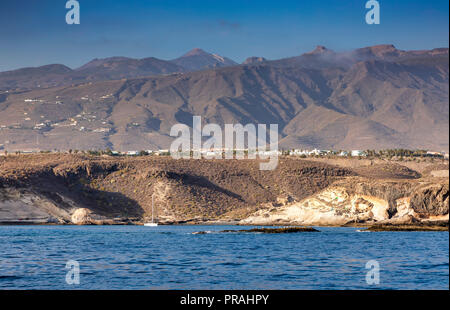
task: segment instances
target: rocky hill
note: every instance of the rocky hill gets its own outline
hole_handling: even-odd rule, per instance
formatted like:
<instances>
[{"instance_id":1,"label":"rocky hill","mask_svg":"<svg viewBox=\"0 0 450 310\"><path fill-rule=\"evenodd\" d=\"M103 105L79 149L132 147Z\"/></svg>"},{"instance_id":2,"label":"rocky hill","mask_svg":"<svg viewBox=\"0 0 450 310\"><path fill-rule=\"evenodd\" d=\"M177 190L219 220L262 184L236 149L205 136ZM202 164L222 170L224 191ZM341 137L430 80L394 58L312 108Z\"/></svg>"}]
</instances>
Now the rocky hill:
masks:
<instances>
[{"instance_id":1,"label":"rocky hill","mask_svg":"<svg viewBox=\"0 0 450 310\"><path fill-rule=\"evenodd\" d=\"M214 68L218 68L223 67L237 65L237 63L230 59L219 55L215 54L208 53L203 50L199 48L195 48L184 55L178 58L170 61L171 62L184 68L188 71L196 71Z\"/></svg>"},{"instance_id":2,"label":"rocky hill","mask_svg":"<svg viewBox=\"0 0 450 310\"><path fill-rule=\"evenodd\" d=\"M449 195L448 178L432 177L430 172L424 175L396 163L383 162L373 165L361 162L359 167L352 168L299 159L283 157L275 171L260 171L257 160L174 160L168 157L137 157L133 158L101 157L92 157L84 155L59 155L43 154L0 157L0 222L4 224L19 223L74 223L90 221L94 223L117 223L140 222L151 216L151 201L154 196L156 214L159 221L167 223L180 222L223 221L231 223L270 224L298 224L341 225L355 223L364 224L373 222L448 219L448 200ZM425 164L427 169L432 171L437 164ZM448 163L445 167L448 176ZM442 163L437 169L442 170Z\"/></svg>"}]
</instances>

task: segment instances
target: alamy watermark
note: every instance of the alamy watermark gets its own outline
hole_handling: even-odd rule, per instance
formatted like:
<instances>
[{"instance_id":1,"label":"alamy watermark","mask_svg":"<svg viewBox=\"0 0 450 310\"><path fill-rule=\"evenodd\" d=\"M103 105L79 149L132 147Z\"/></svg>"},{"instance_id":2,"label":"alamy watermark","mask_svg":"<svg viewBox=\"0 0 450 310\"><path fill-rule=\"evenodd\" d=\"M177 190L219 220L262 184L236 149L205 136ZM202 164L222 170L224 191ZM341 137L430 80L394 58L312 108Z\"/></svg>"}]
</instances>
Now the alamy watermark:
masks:
<instances>
[{"instance_id":1,"label":"alamy watermark","mask_svg":"<svg viewBox=\"0 0 450 310\"><path fill-rule=\"evenodd\" d=\"M366 283L369 285L379 285L380 283L380 266L377 260L370 260L366 263L365 268L369 270L366 274Z\"/></svg>"},{"instance_id":2,"label":"alamy watermark","mask_svg":"<svg viewBox=\"0 0 450 310\"><path fill-rule=\"evenodd\" d=\"M66 23L70 25L75 24L80 24L80 5L78 1L74 0L70 0L66 2L66 9L70 9L69 10L66 14Z\"/></svg>"},{"instance_id":3,"label":"alamy watermark","mask_svg":"<svg viewBox=\"0 0 450 310\"><path fill-rule=\"evenodd\" d=\"M177 137L172 143L170 147L170 154L175 159L198 159L202 158L209 159L256 159L257 156L261 159L269 161L260 163L260 170L274 170L278 164L278 124L270 124L269 128L264 124L247 124L244 126L241 124L225 124L224 135L221 126L211 123L207 124L202 128L201 116L193 116L192 135L191 134L191 128L185 124L175 124L171 129L170 136ZM211 137L203 143L202 142L202 137ZM266 144L268 135L270 143Z\"/></svg>"},{"instance_id":4,"label":"alamy watermark","mask_svg":"<svg viewBox=\"0 0 450 310\"><path fill-rule=\"evenodd\" d=\"M374 24L380 24L380 5L378 1L374 0L368 0L365 5L366 9L370 9L366 14L365 19L367 24L371 25Z\"/></svg>"},{"instance_id":5,"label":"alamy watermark","mask_svg":"<svg viewBox=\"0 0 450 310\"><path fill-rule=\"evenodd\" d=\"M65 268L69 270L66 274L65 280L68 285L79 285L80 283L80 266L78 261L74 260L69 260L66 264Z\"/></svg>"}]
</instances>

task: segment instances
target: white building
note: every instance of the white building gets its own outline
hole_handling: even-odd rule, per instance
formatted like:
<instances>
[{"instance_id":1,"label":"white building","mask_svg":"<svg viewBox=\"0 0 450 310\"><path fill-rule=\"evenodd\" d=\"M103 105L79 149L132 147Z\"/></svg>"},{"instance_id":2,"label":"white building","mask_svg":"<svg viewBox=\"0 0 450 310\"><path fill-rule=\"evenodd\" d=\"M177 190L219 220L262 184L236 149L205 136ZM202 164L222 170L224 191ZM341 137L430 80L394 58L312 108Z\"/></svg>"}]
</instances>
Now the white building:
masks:
<instances>
[{"instance_id":1,"label":"white building","mask_svg":"<svg viewBox=\"0 0 450 310\"><path fill-rule=\"evenodd\" d=\"M315 149L311 151L310 150L309 155L314 155L312 156L316 155L319 156L327 154L330 151L324 150Z\"/></svg>"},{"instance_id":2,"label":"white building","mask_svg":"<svg viewBox=\"0 0 450 310\"><path fill-rule=\"evenodd\" d=\"M351 152L351 156L354 157L367 156L367 155L364 151L358 150L352 150Z\"/></svg>"},{"instance_id":3,"label":"white building","mask_svg":"<svg viewBox=\"0 0 450 310\"><path fill-rule=\"evenodd\" d=\"M298 149L294 149L294 150L289 151L289 155L296 156L300 156L305 155L305 156L309 155L310 152L307 150Z\"/></svg>"}]
</instances>

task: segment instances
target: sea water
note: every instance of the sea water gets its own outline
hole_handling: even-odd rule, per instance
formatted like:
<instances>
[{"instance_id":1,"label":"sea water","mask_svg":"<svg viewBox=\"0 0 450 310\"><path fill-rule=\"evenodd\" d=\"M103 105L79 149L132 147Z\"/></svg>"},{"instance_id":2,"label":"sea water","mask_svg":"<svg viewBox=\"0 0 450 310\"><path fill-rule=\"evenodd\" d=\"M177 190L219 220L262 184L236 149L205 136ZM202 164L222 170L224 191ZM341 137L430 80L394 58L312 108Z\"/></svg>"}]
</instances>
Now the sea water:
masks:
<instances>
[{"instance_id":1,"label":"sea water","mask_svg":"<svg viewBox=\"0 0 450 310\"><path fill-rule=\"evenodd\" d=\"M306 232L283 234L243 233L221 233L227 229L247 229L241 226L164 226L154 227L132 226L1 226L0 231L0 289L449 289L449 232L363 232L356 228L333 228L316 227L321 232ZM72 271L69 261L75 261L79 266L79 284L66 280ZM369 261L377 261L379 281L370 281L372 269L366 267ZM194 234L204 230L206 234Z\"/></svg>"}]
</instances>

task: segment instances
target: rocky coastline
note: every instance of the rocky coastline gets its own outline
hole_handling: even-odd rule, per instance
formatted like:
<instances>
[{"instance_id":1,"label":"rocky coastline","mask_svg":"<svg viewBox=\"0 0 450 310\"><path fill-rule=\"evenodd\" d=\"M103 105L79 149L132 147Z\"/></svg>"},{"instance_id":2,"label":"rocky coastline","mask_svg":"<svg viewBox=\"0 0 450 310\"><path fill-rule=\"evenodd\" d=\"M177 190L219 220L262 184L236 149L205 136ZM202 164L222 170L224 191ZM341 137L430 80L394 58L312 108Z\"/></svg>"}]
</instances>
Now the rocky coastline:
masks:
<instances>
[{"instance_id":1,"label":"rocky coastline","mask_svg":"<svg viewBox=\"0 0 450 310\"><path fill-rule=\"evenodd\" d=\"M28 156L9 156L0 160L0 225L141 225L149 219L152 194L156 200L158 221L160 225L228 225L301 227L320 226L345 226L368 227L370 231L391 230L448 230L449 188L448 178L435 171L448 171L448 163L425 163L409 168L406 164L390 162L360 162L342 165L316 161L282 158L278 168L272 172L265 173L258 170L258 162L254 160L235 161L227 163L216 161L178 161L167 158L122 158L67 155L32 155Z\"/></svg>"}]
</instances>

